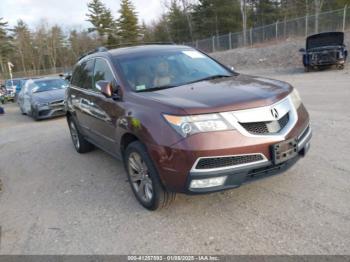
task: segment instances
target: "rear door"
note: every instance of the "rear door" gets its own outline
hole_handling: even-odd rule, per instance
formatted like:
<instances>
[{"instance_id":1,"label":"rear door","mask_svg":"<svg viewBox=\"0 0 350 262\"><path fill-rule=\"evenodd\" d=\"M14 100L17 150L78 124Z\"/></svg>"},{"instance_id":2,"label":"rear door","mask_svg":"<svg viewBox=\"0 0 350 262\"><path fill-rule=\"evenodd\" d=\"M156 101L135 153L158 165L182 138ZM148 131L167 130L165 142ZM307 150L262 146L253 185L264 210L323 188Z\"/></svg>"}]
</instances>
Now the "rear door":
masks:
<instances>
[{"instance_id":1,"label":"rear door","mask_svg":"<svg viewBox=\"0 0 350 262\"><path fill-rule=\"evenodd\" d=\"M72 77L71 86L71 92L70 96L72 105L78 122L81 129L80 131L90 138L94 138L93 137L90 126L92 112L93 106L91 99L91 91L93 82L94 58L83 62L77 65L75 69Z\"/></svg>"}]
</instances>

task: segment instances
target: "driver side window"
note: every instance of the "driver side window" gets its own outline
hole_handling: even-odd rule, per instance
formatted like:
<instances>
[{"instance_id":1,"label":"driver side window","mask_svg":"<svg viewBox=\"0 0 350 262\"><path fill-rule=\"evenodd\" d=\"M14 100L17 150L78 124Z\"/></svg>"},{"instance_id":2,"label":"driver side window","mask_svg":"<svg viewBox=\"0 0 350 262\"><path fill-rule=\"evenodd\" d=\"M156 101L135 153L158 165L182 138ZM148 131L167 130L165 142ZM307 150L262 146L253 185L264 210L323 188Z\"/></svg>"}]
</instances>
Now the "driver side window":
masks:
<instances>
[{"instance_id":1,"label":"driver side window","mask_svg":"<svg viewBox=\"0 0 350 262\"><path fill-rule=\"evenodd\" d=\"M97 89L95 84L99 81L102 80L110 82L114 84L115 80L114 76L109 65L108 64L104 59L98 58L97 58L95 62L94 77L94 82L92 90L99 92L99 90Z\"/></svg>"}]
</instances>

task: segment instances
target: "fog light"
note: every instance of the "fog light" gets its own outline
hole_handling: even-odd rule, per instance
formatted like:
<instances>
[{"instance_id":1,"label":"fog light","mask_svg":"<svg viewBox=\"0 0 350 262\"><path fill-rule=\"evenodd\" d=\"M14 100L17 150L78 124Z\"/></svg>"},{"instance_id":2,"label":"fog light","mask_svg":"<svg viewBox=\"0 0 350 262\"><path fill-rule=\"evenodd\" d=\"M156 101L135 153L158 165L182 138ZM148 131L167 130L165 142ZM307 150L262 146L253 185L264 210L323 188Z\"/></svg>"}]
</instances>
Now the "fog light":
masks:
<instances>
[{"instance_id":1,"label":"fog light","mask_svg":"<svg viewBox=\"0 0 350 262\"><path fill-rule=\"evenodd\" d=\"M227 176L223 176L221 177L212 178L204 179L196 179L191 181L190 188L196 189L201 188L206 188L220 186L224 184L227 178Z\"/></svg>"}]
</instances>

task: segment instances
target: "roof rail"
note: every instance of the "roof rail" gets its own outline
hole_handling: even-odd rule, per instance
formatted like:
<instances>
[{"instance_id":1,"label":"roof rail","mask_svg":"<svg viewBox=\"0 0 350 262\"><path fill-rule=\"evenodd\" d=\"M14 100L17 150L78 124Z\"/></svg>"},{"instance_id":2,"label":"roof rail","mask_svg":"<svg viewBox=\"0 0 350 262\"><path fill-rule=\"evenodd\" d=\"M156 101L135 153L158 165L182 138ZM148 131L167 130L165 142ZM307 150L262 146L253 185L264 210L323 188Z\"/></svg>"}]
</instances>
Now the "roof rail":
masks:
<instances>
[{"instance_id":1,"label":"roof rail","mask_svg":"<svg viewBox=\"0 0 350 262\"><path fill-rule=\"evenodd\" d=\"M124 47L128 47L144 45L176 45L176 43L172 42L131 42L129 43L124 43L113 45L109 45L98 47L85 53L78 58L78 62L79 61L83 58L91 54L101 52L105 52L111 49L121 48Z\"/></svg>"},{"instance_id":2,"label":"roof rail","mask_svg":"<svg viewBox=\"0 0 350 262\"><path fill-rule=\"evenodd\" d=\"M102 47L98 47L85 53L78 58L78 61L87 56L91 54L101 52L105 52L109 50L105 47L101 46Z\"/></svg>"},{"instance_id":3,"label":"roof rail","mask_svg":"<svg viewBox=\"0 0 350 262\"><path fill-rule=\"evenodd\" d=\"M176 45L176 43L172 42L131 42L127 43L123 43L114 45L107 45L106 47L109 49L125 47L133 46L148 45Z\"/></svg>"}]
</instances>

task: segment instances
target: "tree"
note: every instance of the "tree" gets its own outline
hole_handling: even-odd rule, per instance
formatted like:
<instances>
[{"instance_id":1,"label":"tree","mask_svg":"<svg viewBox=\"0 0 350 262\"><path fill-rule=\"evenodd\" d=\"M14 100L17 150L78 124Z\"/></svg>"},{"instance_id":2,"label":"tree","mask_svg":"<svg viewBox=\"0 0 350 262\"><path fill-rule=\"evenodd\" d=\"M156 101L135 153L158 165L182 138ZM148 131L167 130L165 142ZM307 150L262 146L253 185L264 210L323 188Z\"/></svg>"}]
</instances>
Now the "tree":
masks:
<instances>
[{"instance_id":1,"label":"tree","mask_svg":"<svg viewBox=\"0 0 350 262\"><path fill-rule=\"evenodd\" d=\"M33 58L33 48L31 44L32 42L32 38L31 33L26 23L22 20L18 20L16 25L13 30L10 30L14 32L13 33L14 44L18 52L21 67L25 74L27 74L27 69L31 68L32 66L31 62ZM17 65L18 69L19 65Z\"/></svg>"},{"instance_id":2,"label":"tree","mask_svg":"<svg viewBox=\"0 0 350 262\"><path fill-rule=\"evenodd\" d=\"M86 20L88 21L94 26L90 28L89 27L89 32L94 32L96 31L101 38L102 38L111 34L116 30L115 26L115 22L110 9L107 8L101 1L102 0L90 0L92 1L88 3L88 12L86 15L88 19Z\"/></svg>"},{"instance_id":3,"label":"tree","mask_svg":"<svg viewBox=\"0 0 350 262\"><path fill-rule=\"evenodd\" d=\"M322 9L323 3L324 5L324 0L314 0L315 19L315 33L318 33L319 31L319 15Z\"/></svg>"},{"instance_id":4,"label":"tree","mask_svg":"<svg viewBox=\"0 0 350 262\"><path fill-rule=\"evenodd\" d=\"M195 27L196 37L199 38L209 37L215 35L225 34L230 32L234 32L241 31L242 26L241 25L242 23L240 11L240 5L239 1L227 0L198 0L198 2L193 8L193 14L192 14Z\"/></svg>"},{"instance_id":5,"label":"tree","mask_svg":"<svg viewBox=\"0 0 350 262\"><path fill-rule=\"evenodd\" d=\"M4 19L0 17L0 71L5 74L8 72L7 63L8 62L13 51L13 46L11 40L13 39L8 35L8 31L7 27L8 23L2 20Z\"/></svg>"},{"instance_id":6,"label":"tree","mask_svg":"<svg viewBox=\"0 0 350 262\"><path fill-rule=\"evenodd\" d=\"M119 11L120 15L119 19L117 20L118 30L118 34L122 43L130 43L137 42L137 41L139 37L139 30L137 14L133 5L131 1L129 0L121 0L121 6Z\"/></svg>"},{"instance_id":7,"label":"tree","mask_svg":"<svg viewBox=\"0 0 350 262\"><path fill-rule=\"evenodd\" d=\"M65 56L64 55L62 51L64 48L64 36L62 32L62 29L57 25L55 25L49 30L48 35L48 55L50 59L50 61L51 67L56 68L58 64L62 65L62 61L61 58Z\"/></svg>"},{"instance_id":8,"label":"tree","mask_svg":"<svg viewBox=\"0 0 350 262\"><path fill-rule=\"evenodd\" d=\"M262 26L274 23L279 19L280 15L280 0L252 0L252 6L254 11L253 14L254 19L253 20L253 25L256 26Z\"/></svg>"},{"instance_id":9,"label":"tree","mask_svg":"<svg viewBox=\"0 0 350 262\"><path fill-rule=\"evenodd\" d=\"M243 40L243 44L245 47L247 39L246 35L247 31L247 0L240 0L240 9L242 18L242 22Z\"/></svg>"},{"instance_id":10,"label":"tree","mask_svg":"<svg viewBox=\"0 0 350 262\"><path fill-rule=\"evenodd\" d=\"M169 10L167 14L166 19L168 20L168 24L171 37L173 41L179 43L191 40L192 41L191 33L190 28L188 24L187 16L185 10L180 6L176 0L172 0L171 3Z\"/></svg>"}]
</instances>

